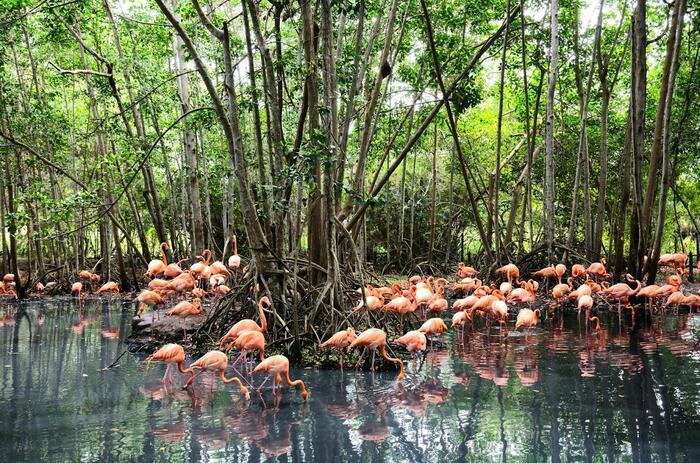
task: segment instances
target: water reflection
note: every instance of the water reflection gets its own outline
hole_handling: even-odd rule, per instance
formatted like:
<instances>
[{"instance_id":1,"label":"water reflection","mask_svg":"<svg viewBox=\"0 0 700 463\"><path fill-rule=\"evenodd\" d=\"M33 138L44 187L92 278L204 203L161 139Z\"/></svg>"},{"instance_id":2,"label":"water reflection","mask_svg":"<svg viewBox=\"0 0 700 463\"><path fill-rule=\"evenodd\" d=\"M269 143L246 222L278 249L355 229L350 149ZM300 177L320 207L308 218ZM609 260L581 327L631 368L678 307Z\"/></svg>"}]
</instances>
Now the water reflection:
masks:
<instances>
[{"instance_id":1,"label":"water reflection","mask_svg":"<svg viewBox=\"0 0 700 463\"><path fill-rule=\"evenodd\" d=\"M249 402L241 399L236 389L224 385L208 374L202 374L193 390L181 390L184 377L177 377L176 385L161 385L162 364L144 368L143 356L123 355L132 313L117 302L91 301L79 308L72 301L57 299L49 303L9 304L0 309L0 461L438 461L700 461L700 358L694 349L700 316L640 317L633 328L615 315L603 321L603 331L595 333L574 315L547 320L527 336L500 337L497 329L468 331L464 337L446 337L447 348L428 352L425 357L408 363L406 381L397 384L394 371L375 373L305 369L292 372L309 383L312 395L306 403L290 390L275 398L268 393Z\"/></svg>"}]
</instances>

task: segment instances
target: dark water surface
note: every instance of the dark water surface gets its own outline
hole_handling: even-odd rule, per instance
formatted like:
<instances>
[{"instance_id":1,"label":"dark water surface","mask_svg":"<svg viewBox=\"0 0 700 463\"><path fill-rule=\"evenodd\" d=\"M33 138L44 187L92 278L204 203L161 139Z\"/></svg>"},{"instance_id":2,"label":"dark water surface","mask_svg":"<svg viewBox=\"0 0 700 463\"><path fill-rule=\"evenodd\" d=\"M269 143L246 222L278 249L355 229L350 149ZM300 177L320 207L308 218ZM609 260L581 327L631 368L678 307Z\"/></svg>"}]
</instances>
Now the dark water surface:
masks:
<instances>
[{"instance_id":1,"label":"dark water surface","mask_svg":"<svg viewBox=\"0 0 700 463\"><path fill-rule=\"evenodd\" d=\"M505 345L497 337L471 332L463 343L450 336L447 349L429 354L419 369L410 364L405 382L395 383L395 374L309 369L292 371L306 381L311 395L305 404L298 392L286 389L278 402L268 392L246 403L233 385L224 385L202 374L192 392L160 387L163 365L154 364L144 372L142 356L124 355L115 369L103 371L124 349L132 312L129 304L90 301L82 311L69 300L0 306L0 462L38 461L65 462L152 461L168 462L263 461L395 461L399 462L464 461L700 461L700 355L692 351L695 330L700 329L700 317L684 315L639 319L633 331L628 320L620 326L614 316L604 320L604 330L599 336L588 334L573 315L547 323L528 337L513 335Z\"/></svg>"}]
</instances>

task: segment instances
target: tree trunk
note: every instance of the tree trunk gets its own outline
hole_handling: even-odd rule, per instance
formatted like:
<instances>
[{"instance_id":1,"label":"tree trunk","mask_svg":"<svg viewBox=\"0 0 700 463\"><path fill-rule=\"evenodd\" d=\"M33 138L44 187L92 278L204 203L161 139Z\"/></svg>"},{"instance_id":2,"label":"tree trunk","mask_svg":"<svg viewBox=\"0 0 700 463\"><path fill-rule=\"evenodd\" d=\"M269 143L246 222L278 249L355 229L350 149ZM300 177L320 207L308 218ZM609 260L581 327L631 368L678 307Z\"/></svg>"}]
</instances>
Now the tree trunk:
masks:
<instances>
[{"instance_id":1,"label":"tree trunk","mask_svg":"<svg viewBox=\"0 0 700 463\"><path fill-rule=\"evenodd\" d=\"M683 33L683 22L686 9L686 0L675 0L671 31L675 33L669 36L669 42L673 41L671 62L668 72L668 88L663 102L664 110L662 138L662 186L659 198L658 215L653 244L653 249L648 262L648 275L647 284L655 283L657 268L657 262L662 247L663 231L665 225L667 196L673 176L671 170L670 153L672 104L676 77L679 64L680 49Z\"/></svg>"},{"instance_id":2,"label":"tree trunk","mask_svg":"<svg viewBox=\"0 0 700 463\"><path fill-rule=\"evenodd\" d=\"M559 0L551 0L550 54L549 73L547 96L547 108L545 142L545 196L544 219L545 237L548 259L551 263L554 257L553 250L555 226L554 187L554 102L557 76L558 72L559 35L558 30Z\"/></svg>"},{"instance_id":3,"label":"tree trunk","mask_svg":"<svg viewBox=\"0 0 700 463\"><path fill-rule=\"evenodd\" d=\"M646 96L646 74L647 70L646 61L646 0L638 0L632 19L632 87L631 92L632 106L631 110L632 118L632 141L634 168L633 211L630 244L630 273L640 279L643 272L643 261L646 250L646 240L643 224L642 202L644 194L642 185L643 173L645 132Z\"/></svg>"},{"instance_id":4,"label":"tree trunk","mask_svg":"<svg viewBox=\"0 0 700 463\"><path fill-rule=\"evenodd\" d=\"M192 220L192 228L190 232L190 253L191 257L201 252L205 248L204 225L201 207L201 201L199 181L197 173L197 164L196 141L194 132L187 120L184 120L184 158L187 164L187 191L189 198L190 209ZM177 80L178 93L182 112L184 114L191 110L190 101L188 75L184 73L186 69L185 65L182 38L177 34L173 34L173 46L175 71L178 75ZM172 0L173 11L177 11L178 0Z\"/></svg>"},{"instance_id":5,"label":"tree trunk","mask_svg":"<svg viewBox=\"0 0 700 463\"><path fill-rule=\"evenodd\" d=\"M623 150L623 172L621 182L621 191L619 212L616 215L613 233L614 237L615 257L614 271L613 275L614 281L618 281L622 273L625 258L624 249L624 241L625 225L627 214L627 209L630 197L630 177L632 150L632 132L631 101L630 103L630 110L628 113Z\"/></svg>"},{"instance_id":6,"label":"tree trunk","mask_svg":"<svg viewBox=\"0 0 700 463\"><path fill-rule=\"evenodd\" d=\"M589 168L588 164L587 129L587 125L588 109L595 67L597 62L596 55L599 50L599 45L601 34L604 0L600 1L598 18L596 26L590 67L581 107L580 132L578 146L578 158L572 198L572 207L569 225L569 232L567 242L567 248L573 248L576 235L578 216L578 199L579 183L581 171L583 170L585 187L584 198L585 208L584 212L586 245L587 254L588 254L590 213L590 197L588 177Z\"/></svg>"},{"instance_id":7,"label":"tree trunk","mask_svg":"<svg viewBox=\"0 0 700 463\"><path fill-rule=\"evenodd\" d=\"M432 161L431 209L430 232L430 238L428 252L428 263L432 265L433 261L436 230L436 212L437 190L437 181L438 177L437 172L438 167L437 158L437 151L438 129L437 124L435 124L434 131Z\"/></svg>"}]
</instances>

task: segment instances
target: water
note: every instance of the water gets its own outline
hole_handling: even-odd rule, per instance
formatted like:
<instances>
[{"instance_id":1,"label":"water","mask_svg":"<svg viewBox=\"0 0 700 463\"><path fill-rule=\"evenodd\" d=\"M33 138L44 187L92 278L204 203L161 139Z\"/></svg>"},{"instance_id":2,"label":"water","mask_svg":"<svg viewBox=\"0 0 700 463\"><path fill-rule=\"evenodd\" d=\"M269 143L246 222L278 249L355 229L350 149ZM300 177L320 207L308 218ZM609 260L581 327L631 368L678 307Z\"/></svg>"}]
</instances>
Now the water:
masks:
<instances>
[{"instance_id":1,"label":"water","mask_svg":"<svg viewBox=\"0 0 700 463\"><path fill-rule=\"evenodd\" d=\"M124 349L132 311L121 310L121 302L91 302L81 311L68 300L28 304L16 314L17 304L0 306L0 461L102 462L113 461L209 462L220 461L362 461L432 462L446 461L700 461L700 356L692 351L694 326L700 329L700 317L684 315L640 321L632 332L628 322L618 325L614 316L604 320L604 331L598 336L588 335L573 314L526 337L513 335L505 345L497 338L471 332L463 344L451 336L447 341L449 349L430 353L418 371L409 365L405 382L396 384L394 372L369 373L349 371L298 369L291 373L307 381L311 395L305 404L298 392L286 389L278 402L269 392L246 403L232 384L225 386L202 374L193 391L163 390L159 382L164 366L155 364L144 372L143 357L125 354L114 369L104 370Z\"/></svg>"}]
</instances>

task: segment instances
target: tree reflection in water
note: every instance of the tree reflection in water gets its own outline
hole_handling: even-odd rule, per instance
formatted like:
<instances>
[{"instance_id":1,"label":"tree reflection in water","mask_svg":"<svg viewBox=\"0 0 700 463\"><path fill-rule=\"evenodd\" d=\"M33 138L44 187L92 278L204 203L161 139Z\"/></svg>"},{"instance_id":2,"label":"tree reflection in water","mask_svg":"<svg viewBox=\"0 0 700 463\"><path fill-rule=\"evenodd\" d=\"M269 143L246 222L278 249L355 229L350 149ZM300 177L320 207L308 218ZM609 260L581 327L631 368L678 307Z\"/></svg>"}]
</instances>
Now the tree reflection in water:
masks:
<instances>
[{"instance_id":1,"label":"tree reflection in water","mask_svg":"<svg viewBox=\"0 0 700 463\"><path fill-rule=\"evenodd\" d=\"M545 320L527 336L501 337L496 329L467 330L465 337L446 337L448 348L427 353L423 360L408 363L406 381L397 384L394 371L375 373L304 369L293 372L310 384L312 393L307 403L286 390L276 399L268 393L249 402L205 373L191 392L177 386L162 386L158 364L145 371L141 356L127 354L119 359L117 368L106 369L124 350L132 313L117 302L92 302L80 309L72 301L59 299L30 305L12 303L0 308L0 449L0 461L410 461L684 461L700 461L700 420L699 416L700 356L693 350L696 316L640 317L634 325L615 316L603 319L603 330L596 334L574 315Z\"/></svg>"}]
</instances>

